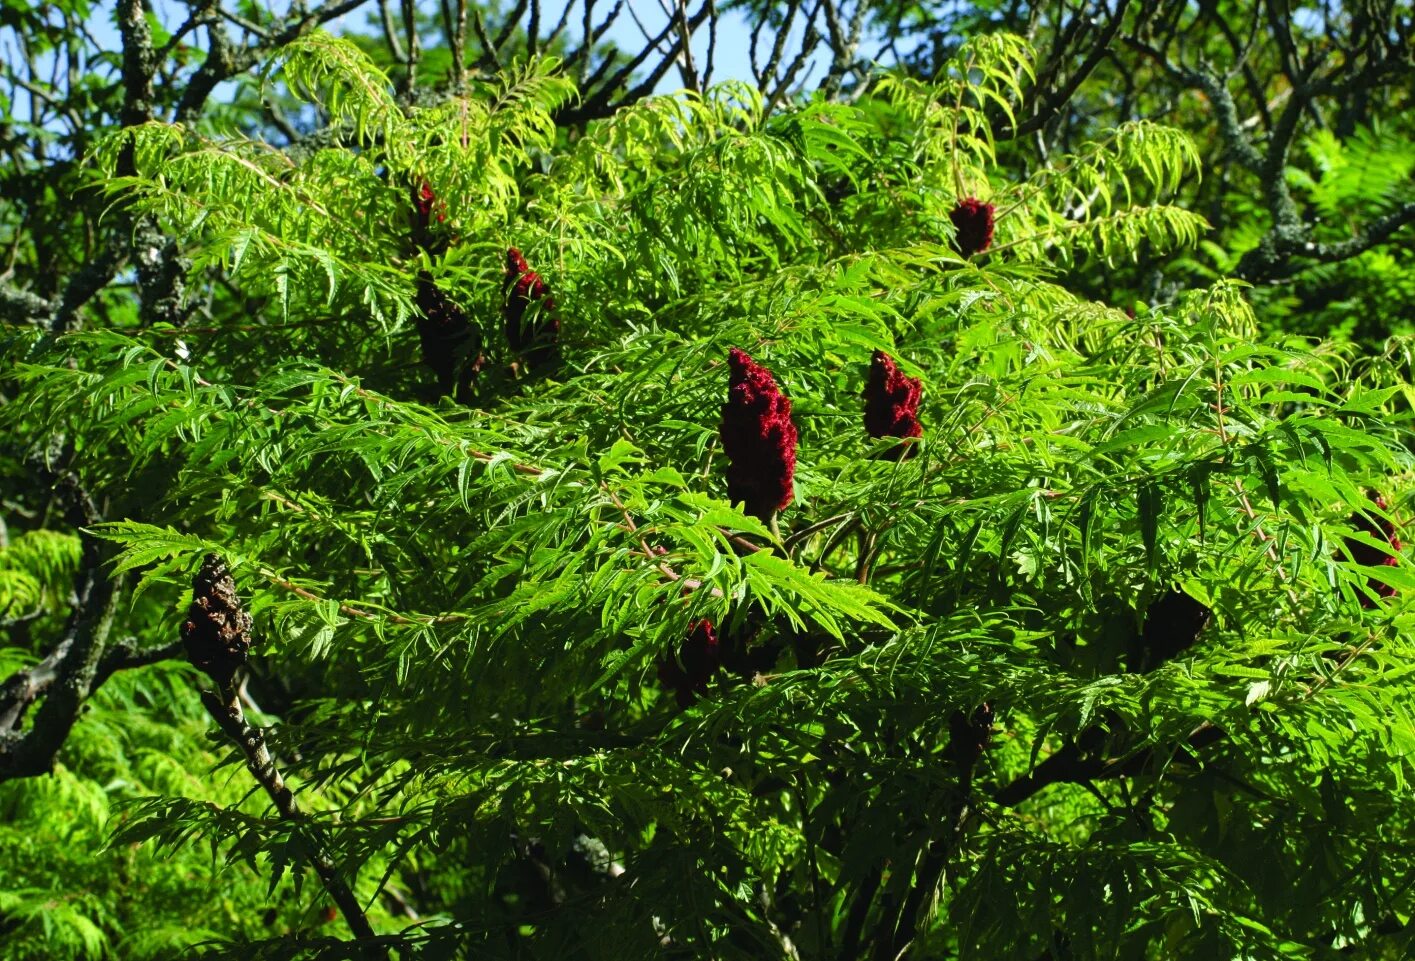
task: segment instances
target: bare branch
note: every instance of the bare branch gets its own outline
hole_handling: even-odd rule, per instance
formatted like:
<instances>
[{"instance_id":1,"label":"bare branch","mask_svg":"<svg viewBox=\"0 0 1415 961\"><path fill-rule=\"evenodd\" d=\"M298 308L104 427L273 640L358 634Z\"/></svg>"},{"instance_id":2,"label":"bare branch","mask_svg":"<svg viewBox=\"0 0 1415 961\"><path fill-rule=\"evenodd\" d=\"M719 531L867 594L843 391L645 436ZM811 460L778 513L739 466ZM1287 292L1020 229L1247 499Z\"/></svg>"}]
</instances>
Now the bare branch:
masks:
<instances>
[{"instance_id":1,"label":"bare branch","mask_svg":"<svg viewBox=\"0 0 1415 961\"><path fill-rule=\"evenodd\" d=\"M759 71L755 67L755 51L757 39L767 23L765 18L755 27L752 39L752 56L755 81L761 89L766 90L775 78L776 74L792 24L800 8L800 0L790 0L782 19L782 23L776 34L771 53L765 65ZM808 23L813 23L820 6L819 0L816 7L808 17Z\"/></svg>"},{"instance_id":2,"label":"bare branch","mask_svg":"<svg viewBox=\"0 0 1415 961\"><path fill-rule=\"evenodd\" d=\"M124 99L120 114L122 126L132 126L144 123L152 118L153 98L152 79L156 71L157 64L153 50L151 32L142 0L120 0L118 7L118 23L123 45L121 76L124 89Z\"/></svg>"},{"instance_id":3,"label":"bare branch","mask_svg":"<svg viewBox=\"0 0 1415 961\"><path fill-rule=\"evenodd\" d=\"M679 64L685 88L701 94L703 87L694 60L691 48L692 31L689 26L687 11L687 0L677 0L674 17L679 29ZM713 6L709 0L708 8Z\"/></svg>"},{"instance_id":4,"label":"bare branch","mask_svg":"<svg viewBox=\"0 0 1415 961\"><path fill-rule=\"evenodd\" d=\"M582 43L566 60L566 66L578 65L579 70L580 90L588 90L593 85L588 81L589 73L590 54L595 44L599 42L605 33L613 24L624 8L626 0L618 0L603 21L596 27L592 27L592 13L596 0L586 0L582 25L583 32ZM612 62L613 56L606 56L600 67L597 75L602 75L605 69L605 64Z\"/></svg>"},{"instance_id":5,"label":"bare branch","mask_svg":"<svg viewBox=\"0 0 1415 961\"><path fill-rule=\"evenodd\" d=\"M402 0L401 7L405 38L404 43L406 52L405 71L400 84L402 94L406 97L411 97L416 86L417 67L421 57L421 47L417 27L417 8L415 0Z\"/></svg>"},{"instance_id":6,"label":"bare branch","mask_svg":"<svg viewBox=\"0 0 1415 961\"><path fill-rule=\"evenodd\" d=\"M517 0L517 4L509 14L502 28L495 41L495 47L498 54L508 41L527 10L529 0Z\"/></svg>"},{"instance_id":7,"label":"bare branch","mask_svg":"<svg viewBox=\"0 0 1415 961\"><path fill-rule=\"evenodd\" d=\"M485 24L479 10L473 10L472 15L472 21L474 33L482 47L482 55L478 62L478 67L482 70L488 72L502 69L499 54L495 41L491 39L486 30Z\"/></svg>"},{"instance_id":8,"label":"bare branch","mask_svg":"<svg viewBox=\"0 0 1415 961\"><path fill-rule=\"evenodd\" d=\"M128 638L108 648L100 662L96 677L95 689L103 684L114 674L120 671L134 669L169 660L183 659L185 656L181 640L167 644L144 648L139 647L134 638Z\"/></svg>"},{"instance_id":9,"label":"bare branch","mask_svg":"<svg viewBox=\"0 0 1415 961\"><path fill-rule=\"evenodd\" d=\"M126 250L119 237L115 236L101 251L99 255L91 260L76 272L70 275L59 305L49 324L50 330L60 333L75 330L79 327L78 312L109 283L126 259Z\"/></svg>"},{"instance_id":10,"label":"bare branch","mask_svg":"<svg viewBox=\"0 0 1415 961\"><path fill-rule=\"evenodd\" d=\"M1061 783L1082 783L1136 775L1152 769L1157 761L1164 760L1159 749L1147 748L1124 757L1112 758L1088 755L1072 743L1048 757L1031 772L1012 781L994 794L994 802L1004 807L1014 807L1050 786ZM1185 751L1196 750L1226 738L1226 731L1210 722L1204 722L1193 730L1179 750Z\"/></svg>"},{"instance_id":11,"label":"bare branch","mask_svg":"<svg viewBox=\"0 0 1415 961\"><path fill-rule=\"evenodd\" d=\"M847 75L857 70L857 54L865 16L870 8L867 0L858 0L848 26L842 23L839 9L834 0L820 0L824 11L832 55L831 63L820 85L822 91L829 99L837 96Z\"/></svg>"},{"instance_id":12,"label":"bare branch","mask_svg":"<svg viewBox=\"0 0 1415 961\"><path fill-rule=\"evenodd\" d=\"M378 0L380 23L385 42L388 46L392 57L395 62L407 64L407 56L399 39L392 15L391 0Z\"/></svg>"},{"instance_id":13,"label":"bare branch","mask_svg":"<svg viewBox=\"0 0 1415 961\"><path fill-rule=\"evenodd\" d=\"M673 64L681 51L683 43L683 33L679 30L679 35L642 82L629 89L621 96L615 98L615 91L621 90L632 76L677 28L676 20L670 20L658 34L650 38L641 51L623 65L591 93L587 86L585 100L577 106L563 108L556 116L558 122L572 125L609 115L623 105L635 102L650 94L661 78ZM709 0L704 0L703 4L689 19L686 35L689 39L707 17L710 9ZM590 82L593 86L607 71L607 63L603 63Z\"/></svg>"},{"instance_id":14,"label":"bare branch","mask_svg":"<svg viewBox=\"0 0 1415 961\"><path fill-rule=\"evenodd\" d=\"M251 21L241 17L218 6L216 12L222 17L243 30L260 39L267 41L271 39L271 33L263 27Z\"/></svg>"},{"instance_id":15,"label":"bare branch","mask_svg":"<svg viewBox=\"0 0 1415 961\"><path fill-rule=\"evenodd\" d=\"M702 83L704 90L711 85L712 78L715 62L717 41L718 15L715 0L709 0L708 4L709 14L708 20L709 30L709 38L706 53Z\"/></svg>"},{"instance_id":16,"label":"bare branch","mask_svg":"<svg viewBox=\"0 0 1415 961\"><path fill-rule=\"evenodd\" d=\"M456 0L456 12L455 25L451 34L454 82L455 89L460 90L465 87L467 80L465 57L467 21L467 0Z\"/></svg>"},{"instance_id":17,"label":"bare branch","mask_svg":"<svg viewBox=\"0 0 1415 961\"><path fill-rule=\"evenodd\" d=\"M560 18L552 29L546 36L544 44L547 49L552 47L566 29L568 25L571 13L575 5L573 2L566 2Z\"/></svg>"},{"instance_id":18,"label":"bare branch","mask_svg":"<svg viewBox=\"0 0 1415 961\"><path fill-rule=\"evenodd\" d=\"M541 13L540 0L530 0L530 15L527 30L527 43L529 56L533 58L537 55L538 49L540 19Z\"/></svg>"},{"instance_id":19,"label":"bare branch","mask_svg":"<svg viewBox=\"0 0 1415 961\"><path fill-rule=\"evenodd\" d=\"M1043 128L1075 95L1080 86L1095 70L1110 50L1113 42L1119 31L1131 0L1119 0L1116 10L1112 13L1100 38L1094 43L1088 56L1075 70L1070 72L1063 83L1053 86L1048 80L1050 74L1044 71L1033 90L1051 89L1042 101L1034 106L1032 115L1014 128L1005 125L993 133L996 139L1005 140L1028 135Z\"/></svg>"},{"instance_id":20,"label":"bare branch","mask_svg":"<svg viewBox=\"0 0 1415 961\"><path fill-rule=\"evenodd\" d=\"M329 0L331 1L287 19L280 25L272 29L261 42L243 47L238 52L214 43L202 65L193 76L183 93L176 114L177 120L188 120L199 114L207 98L216 86L233 76L251 68L273 52L324 23L337 18L365 4L369 0Z\"/></svg>"},{"instance_id":21,"label":"bare branch","mask_svg":"<svg viewBox=\"0 0 1415 961\"><path fill-rule=\"evenodd\" d=\"M819 0L805 18L806 28L799 49L784 71L780 80L768 95L764 113L769 116L788 94L800 73L807 65L816 48L823 38L816 25L817 17L821 7Z\"/></svg>"}]
</instances>

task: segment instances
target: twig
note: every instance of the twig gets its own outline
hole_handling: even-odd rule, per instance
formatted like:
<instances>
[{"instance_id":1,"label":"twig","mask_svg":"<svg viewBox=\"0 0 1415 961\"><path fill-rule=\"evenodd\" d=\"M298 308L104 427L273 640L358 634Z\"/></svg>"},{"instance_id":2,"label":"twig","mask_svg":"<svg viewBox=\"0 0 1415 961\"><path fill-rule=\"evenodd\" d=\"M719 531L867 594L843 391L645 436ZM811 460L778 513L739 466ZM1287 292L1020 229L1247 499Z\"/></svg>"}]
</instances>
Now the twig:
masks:
<instances>
[{"instance_id":1,"label":"twig","mask_svg":"<svg viewBox=\"0 0 1415 961\"><path fill-rule=\"evenodd\" d=\"M144 648L139 647L134 638L126 638L106 651L99 663L94 687L98 687L118 671L133 669L168 660L178 659L184 656L183 645L179 640L168 644Z\"/></svg>"},{"instance_id":2,"label":"twig","mask_svg":"<svg viewBox=\"0 0 1415 961\"><path fill-rule=\"evenodd\" d=\"M800 530L794 532L785 538L783 548L789 553L797 544L818 533L843 521L849 520L856 515L852 512L836 515L814 523Z\"/></svg>"}]
</instances>

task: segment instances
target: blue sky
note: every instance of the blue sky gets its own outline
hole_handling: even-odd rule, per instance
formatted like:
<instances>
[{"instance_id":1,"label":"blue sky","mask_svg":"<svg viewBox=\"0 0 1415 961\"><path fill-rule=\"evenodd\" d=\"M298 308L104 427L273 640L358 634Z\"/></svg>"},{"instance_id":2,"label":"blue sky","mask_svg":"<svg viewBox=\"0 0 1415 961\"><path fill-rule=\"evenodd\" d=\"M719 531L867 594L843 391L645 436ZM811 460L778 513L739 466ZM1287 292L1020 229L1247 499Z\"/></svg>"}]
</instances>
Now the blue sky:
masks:
<instances>
[{"instance_id":1,"label":"blue sky","mask_svg":"<svg viewBox=\"0 0 1415 961\"><path fill-rule=\"evenodd\" d=\"M739 80L753 82L750 55L751 27L745 16L736 10L720 13L712 81ZM639 52L644 43L644 30L655 36L669 20L659 0L625 0L624 9L605 36L625 51ZM88 24L94 39L108 50L119 51L122 45L115 24L116 1L102 5ZM325 25L333 33L378 31L371 19L378 9L374 0L370 0L364 6ZM152 0L155 15L170 30L185 22L190 8L179 0ZM812 90L825 72L825 59L822 45L796 82ZM558 21L569 0L544 0L542 14L543 31ZM682 87L682 77L677 68L668 69L654 91L668 94ZM709 39L707 29L700 29L694 37L693 47L696 66L702 71ZM803 29L799 22L792 28L784 49L788 58L799 46ZM759 57L765 61L776 36L768 31L760 37ZM22 96L14 105L16 119L28 120L29 99ZM566 33L577 39L579 35L580 13L576 10ZM270 9L288 10L289 0L260 0ZM220 86L214 95L217 99L230 98L232 83ZM429 12L439 9L439 0L414 0ZM609 0L598 2L596 21L614 6ZM0 58L17 52L0 43ZM204 47L206 37L198 35L197 43ZM867 56L876 52L867 45L863 53ZM671 8L677 0L662 0ZM502 6L510 6L510 0L502 0Z\"/></svg>"},{"instance_id":2,"label":"blue sky","mask_svg":"<svg viewBox=\"0 0 1415 961\"><path fill-rule=\"evenodd\" d=\"M752 80L749 52L750 26L741 12L730 11L720 14L713 80ZM655 35L667 23L667 17L657 0L626 0L625 7L606 36L624 50L638 51L644 42L639 25ZM372 30L368 17L378 9L372 0L368 4L328 24L326 28L335 33ZM183 22L188 12L186 5L172 0L154 0L154 9L160 19L171 28ZM116 49L119 43L110 8L106 17L94 25L98 39ZM565 0L548 0L542 8L542 23L555 24L565 9ZM705 61L708 38L706 29L698 31L693 44L695 59L700 68ZM671 92L682 86L678 69L670 69L655 92ZM758 56L765 59L775 36L768 33L762 37ZM799 44L802 29L798 25L788 38L788 52ZM821 75L823 65L817 61L808 81L812 86ZM567 31L577 37L579 16L576 12ZM430 11L437 9L437 1L419 0L419 6ZM605 1L596 12L596 21L613 6ZM271 7L284 8L285 3L273 3Z\"/></svg>"}]
</instances>

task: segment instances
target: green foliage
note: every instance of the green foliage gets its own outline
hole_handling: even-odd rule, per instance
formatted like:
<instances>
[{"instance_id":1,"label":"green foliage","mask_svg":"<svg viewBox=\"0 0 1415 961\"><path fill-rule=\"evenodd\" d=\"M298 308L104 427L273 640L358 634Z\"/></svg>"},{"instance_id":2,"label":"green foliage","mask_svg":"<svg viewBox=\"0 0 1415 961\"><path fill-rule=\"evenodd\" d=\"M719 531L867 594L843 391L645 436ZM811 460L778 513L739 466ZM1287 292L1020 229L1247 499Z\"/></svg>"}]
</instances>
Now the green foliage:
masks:
<instances>
[{"instance_id":1,"label":"green foliage","mask_svg":"<svg viewBox=\"0 0 1415 961\"><path fill-rule=\"evenodd\" d=\"M297 898L288 879L273 888L267 876L230 864L231 857L201 843L163 851L128 840L105 844L130 816L124 807L152 794L187 798L200 809L260 810L240 769L217 769L218 756L203 736L208 723L193 694L190 669L166 667L117 677L102 689L65 747L65 760L50 777L0 783L0 862L8 868L0 885L0 917L4 932L3 955L6 959L98 958L159 959L187 955L198 943L261 931L272 934L317 931L325 920L311 890ZM7 671L15 666L8 657L0 663Z\"/></svg>"},{"instance_id":2,"label":"green foliage","mask_svg":"<svg viewBox=\"0 0 1415 961\"><path fill-rule=\"evenodd\" d=\"M1109 302L1163 302L1183 287L1239 274L1257 285L1251 296L1266 329L1356 342L1373 351L1387 335L1405 332L1412 305L1408 280L1415 198L1410 187L1412 11L1410 0L1374 5L1323 3L1282 10L1251 0L1222 0L1198 5L1177 0L1083 8L1063 3L1016 3L988 0L957 4L923 4L882 0L866 5L891 53L918 76L932 77L980 33L1026 32L1044 53L1019 115L996 109L1000 161L1007 170L1028 173L1052 152L1070 152L1108 130L1141 119L1172 125L1195 138L1204 177L1187 179L1171 202L1206 219L1213 226L1191 257L1149 256L1099 277L1084 268L1065 277L1069 288ZM755 11L773 6L744 0ZM1385 230L1388 216L1403 226Z\"/></svg>"},{"instance_id":3,"label":"green foliage","mask_svg":"<svg viewBox=\"0 0 1415 961\"><path fill-rule=\"evenodd\" d=\"M77 537L48 530L31 530L20 535L0 549L0 618L48 611L56 607L78 567L80 546Z\"/></svg>"},{"instance_id":4,"label":"green foliage","mask_svg":"<svg viewBox=\"0 0 1415 961\"><path fill-rule=\"evenodd\" d=\"M210 550L226 557L257 626L252 696L276 703L272 750L311 818L280 819L232 768L211 772L188 670L161 670L105 687L50 779L0 785L16 826L0 829L0 852L25 851L20 888L0 888L0 921L23 933L21 954L159 956L174 942L118 942L118 931L174 931L244 957L315 957L339 947L308 933L322 900L312 830L406 957L833 957L1082 958L1312 958L1349 943L1392 959L1408 948L1415 864L1410 848L1410 573L1405 564L1357 564L1352 544L1390 552L1372 524L1409 513L1408 359L1261 335L1243 285L1223 280L1132 316L1069 291L1060 278L1194 243L1205 221L1167 201L1198 164L1187 136L1146 122L1121 125L1013 180L1001 175L981 111L1013 109L1034 55L1016 38L977 40L932 84L893 78L852 106L810 101L768 117L758 94L737 85L641 103L563 139L552 118L575 90L544 60L439 105L404 109L381 72L351 44L313 33L287 47L278 70L349 135L341 145L288 154L246 137L150 123L112 134L94 155L114 205L155 219L190 255L190 288L209 290L210 326L106 325L67 335L6 327L5 430L77 438L71 469L111 506L93 534L121 550L111 570L133 576L132 630L174 639L195 569ZM718 430L729 346L751 351L792 399L800 438L794 503L769 525L727 503ZM469 405L432 398L412 330L421 270L468 312L487 360ZM519 247L554 291L565 361L548 376L528 374L503 342L503 255ZM918 455L891 460L863 430L861 396L872 350L887 350L924 383ZM686 709L654 677L703 617L742 650ZM1213 623L1147 670L1145 611L1176 590L1213 611ZM111 862L64 863L61 844L24 847L57 803L112 831ZM986 255L958 256L948 214L969 194L996 205L998 234ZM445 255L412 244L410 193L425 181L444 210ZM997 718L993 749L966 763L967 718L985 702ZM61 934L32 879L51 872L73 918ZM220 887L225 919L188 906L195 878ZM1362 178L1337 175L1327 189L1333 205L1351 204ZM273 892L281 921L267 933L252 922ZM1029 785L1069 756L1079 774Z\"/></svg>"},{"instance_id":5,"label":"green foliage","mask_svg":"<svg viewBox=\"0 0 1415 961\"><path fill-rule=\"evenodd\" d=\"M1328 131L1316 131L1305 145L1313 175L1302 169L1292 170L1289 176L1320 217L1323 237L1338 241L1351 236L1361 225L1415 199L1410 183L1415 164L1415 140L1406 132L1379 125L1360 128L1343 141ZM1298 332L1326 333L1370 342L1388 333L1409 334L1409 305L1415 301L1411 277L1415 256L1406 244L1373 249L1352 261L1315 267L1286 298L1270 297L1266 313L1283 328ZM1331 302L1321 304L1313 294L1325 291Z\"/></svg>"},{"instance_id":6,"label":"green foliage","mask_svg":"<svg viewBox=\"0 0 1415 961\"><path fill-rule=\"evenodd\" d=\"M1370 343L1388 335L1409 333L1404 319L1415 292L1409 277L1410 251L1400 244L1377 247L1349 260L1315 265L1304 271L1291 286L1261 287L1254 291L1254 302L1269 326L1294 333ZM1349 238L1364 224L1415 198L1408 186L1415 155L1415 141L1397 131L1380 126L1360 129L1344 141L1327 131L1316 131L1304 145L1309 167L1290 167L1286 173L1293 190L1310 207L1317 240L1336 243ZM1271 225L1271 216L1252 197L1234 197L1231 201L1236 222L1227 230L1226 246L1207 240L1200 245L1213 263L1198 269L1199 275L1217 278L1235 270L1244 254L1256 248Z\"/></svg>"}]
</instances>

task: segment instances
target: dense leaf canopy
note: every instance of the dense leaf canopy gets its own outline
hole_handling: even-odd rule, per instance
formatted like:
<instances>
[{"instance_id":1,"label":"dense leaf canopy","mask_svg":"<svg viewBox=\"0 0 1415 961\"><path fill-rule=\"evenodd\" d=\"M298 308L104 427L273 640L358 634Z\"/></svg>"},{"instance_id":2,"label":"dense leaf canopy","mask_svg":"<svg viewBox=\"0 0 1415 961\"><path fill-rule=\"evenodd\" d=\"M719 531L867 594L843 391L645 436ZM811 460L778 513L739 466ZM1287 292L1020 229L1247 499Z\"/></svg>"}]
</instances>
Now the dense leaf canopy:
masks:
<instances>
[{"instance_id":1,"label":"dense leaf canopy","mask_svg":"<svg viewBox=\"0 0 1415 961\"><path fill-rule=\"evenodd\" d=\"M743 82L636 101L574 126L564 116L593 97L555 57L525 58L449 92L407 97L364 44L303 30L260 67L262 89L320 132L277 147L267 129L194 116L134 117L95 138L69 182L133 243L132 267L77 311L53 291L6 294L22 320L0 326L0 626L0 956L11 957L1006 958L1398 958L1409 950L1415 903L1410 573L1399 551L1412 467L1408 344L1320 340L1283 330L1283 313L1237 278L1242 247L1206 281L1135 297L1136 264L1193 258L1211 223L1176 199L1201 176L1205 152L1182 129L1127 117L1021 163L1022 142L997 136L1023 123L1043 58L1013 33L977 33L925 80L902 71L784 103ZM1409 152L1375 127L1309 140L1321 177L1291 180L1334 213L1371 188L1360 172ZM240 668L233 680L191 653L212 624ZM789 496L734 503L728 488L754 473ZM888 402L909 429L881 430L865 408Z\"/></svg>"}]
</instances>

